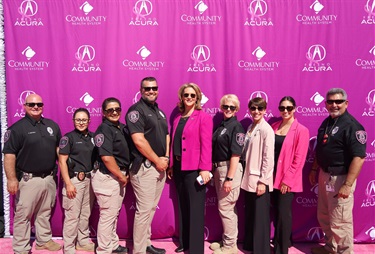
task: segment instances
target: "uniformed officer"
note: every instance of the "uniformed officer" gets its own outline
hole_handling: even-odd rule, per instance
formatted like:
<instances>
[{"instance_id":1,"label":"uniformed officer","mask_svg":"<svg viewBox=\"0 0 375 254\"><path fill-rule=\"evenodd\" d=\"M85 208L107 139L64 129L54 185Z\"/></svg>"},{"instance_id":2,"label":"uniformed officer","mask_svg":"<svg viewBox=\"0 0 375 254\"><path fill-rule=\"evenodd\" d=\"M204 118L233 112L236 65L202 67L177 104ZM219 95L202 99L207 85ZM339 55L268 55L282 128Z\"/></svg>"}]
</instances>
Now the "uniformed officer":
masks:
<instances>
[{"instance_id":1,"label":"uniformed officer","mask_svg":"<svg viewBox=\"0 0 375 254\"><path fill-rule=\"evenodd\" d=\"M128 248L118 244L119 238L116 232L118 216L121 209L123 200L125 196L125 187L128 182L128 177L127 173L130 162L130 152L127 137L126 126L119 121L121 114L121 104L118 99L111 97L104 100L102 105L102 109L104 117L102 123L95 132L95 144L98 149L98 159L99 163L98 168L92 176L92 186L98 202L100 212L100 216L98 224L97 236L98 246L96 250L97 254L122 253L128 253Z\"/></svg>"},{"instance_id":2,"label":"uniformed officer","mask_svg":"<svg viewBox=\"0 0 375 254\"><path fill-rule=\"evenodd\" d=\"M159 108L156 102L158 95L158 85L155 77L146 77L141 82L140 91L142 95L140 101L130 107L127 113L126 120L132 139L138 151L138 157L142 163L135 170L130 172L131 182L136 198L136 209L133 232L134 254L141 254L145 253L158 254L164 254L166 250L154 247L151 243L151 223L165 183L166 177L166 170L168 166L169 140L168 127L165 114ZM133 164L137 163L138 159L136 158Z\"/></svg>"},{"instance_id":3,"label":"uniformed officer","mask_svg":"<svg viewBox=\"0 0 375 254\"><path fill-rule=\"evenodd\" d=\"M57 150L61 134L59 126L52 120L42 117L43 107L44 105L41 96L34 94L30 94L26 99L24 107L26 113L25 117L18 121L9 128L5 134L4 139L4 166L7 178L7 189L11 195L16 195L16 203L14 220L13 245L13 250L16 254L20 253L25 254L30 252L31 248L30 244L31 222L31 218L35 217L36 243L36 250L42 250L57 251L61 249L60 245L52 240L52 235L50 223L51 210L55 203L56 193L56 184L54 180L54 175L57 170L56 159L57 161Z\"/></svg>"},{"instance_id":4,"label":"uniformed officer","mask_svg":"<svg viewBox=\"0 0 375 254\"><path fill-rule=\"evenodd\" d=\"M224 119L218 128L214 132L212 150L213 151L212 158L214 169L214 178L218 201L218 207L223 226L223 231L222 243L214 242L209 246L216 253L238 253L237 243L238 233L238 221L236 205L240 192L240 187L243 169L240 162L245 136L243 127L237 119L235 115L240 109L240 103L237 96L233 94L223 95L220 101L220 107L223 113Z\"/></svg>"},{"instance_id":5,"label":"uniformed officer","mask_svg":"<svg viewBox=\"0 0 375 254\"><path fill-rule=\"evenodd\" d=\"M61 138L59 146L59 164L64 184L62 191L63 199L63 206L65 213L63 232L64 248L64 254L75 253L75 249L83 251L95 252L95 244L89 241L89 220L94 199L94 195L91 186L91 173L96 153L93 152L95 146L92 132L87 129L90 121L90 115L87 109L83 108L78 108L73 115L74 130L66 134Z\"/></svg>"},{"instance_id":6,"label":"uniformed officer","mask_svg":"<svg viewBox=\"0 0 375 254\"><path fill-rule=\"evenodd\" d=\"M362 125L351 115L347 112L348 102L346 92L340 88L332 88L327 92L325 104L330 116L326 118L318 129L316 152L316 157L309 176L310 183L314 186L317 169L320 167L318 185L318 203L317 212L318 220L325 235L325 246L312 248L312 253L316 254L327 253L354 253L353 246L353 219L352 212L354 200L353 194L356 184L356 180L360 172L366 156L366 145L367 135Z\"/></svg>"}]
</instances>

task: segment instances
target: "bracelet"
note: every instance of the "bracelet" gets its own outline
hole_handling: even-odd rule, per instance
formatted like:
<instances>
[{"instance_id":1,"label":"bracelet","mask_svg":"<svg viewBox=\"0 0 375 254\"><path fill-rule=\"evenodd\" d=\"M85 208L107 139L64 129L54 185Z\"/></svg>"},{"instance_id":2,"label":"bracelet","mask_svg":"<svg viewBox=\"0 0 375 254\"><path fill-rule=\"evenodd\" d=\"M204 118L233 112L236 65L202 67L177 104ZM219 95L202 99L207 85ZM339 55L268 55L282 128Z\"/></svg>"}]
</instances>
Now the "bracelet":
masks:
<instances>
[{"instance_id":1,"label":"bracelet","mask_svg":"<svg viewBox=\"0 0 375 254\"><path fill-rule=\"evenodd\" d=\"M233 178L226 177L225 180L226 181L233 181Z\"/></svg>"}]
</instances>

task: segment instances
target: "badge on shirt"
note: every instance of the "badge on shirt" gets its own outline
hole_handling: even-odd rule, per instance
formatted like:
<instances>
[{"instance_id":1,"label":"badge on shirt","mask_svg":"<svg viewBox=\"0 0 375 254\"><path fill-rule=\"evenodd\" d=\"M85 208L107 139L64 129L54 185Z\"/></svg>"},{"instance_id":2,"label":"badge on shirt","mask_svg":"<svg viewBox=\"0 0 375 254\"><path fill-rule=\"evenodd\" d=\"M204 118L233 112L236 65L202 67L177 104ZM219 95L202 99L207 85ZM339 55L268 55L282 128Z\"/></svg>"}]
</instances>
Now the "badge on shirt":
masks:
<instances>
[{"instance_id":1,"label":"badge on shirt","mask_svg":"<svg viewBox=\"0 0 375 254\"><path fill-rule=\"evenodd\" d=\"M362 130L361 131L357 131L356 133L356 137L359 143L360 142L361 144L365 144L367 141L367 135L366 131Z\"/></svg>"},{"instance_id":2,"label":"badge on shirt","mask_svg":"<svg viewBox=\"0 0 375 254\"><path fill-rule=\"evenodd\" d=\"M52 137L53 133L53 129L51 127L47 127L47 131Z\"/></svg>"},{"instance_id":3,"label":"badge on shirt","mask_svg":"<svg viewBox=\"0 0 375 254\"><path fill-rule=\"evenodd\" d=\"M60 139L59 148L62 149L65 147L66 147L66 146L69 142L69 138L66 136L65 136Z\"/></svg>"},{"instance_id":4,"label":"badge on shirt","mask_svg":"<svg viewBox=\"0 0 375 254\"><path fill-rule=\"evenodd\" d=\"M226 128L225 128L221 131L220 136L225 134L227 130Z\"/></svg>"},{"instance_id":5,"label":"badge on shirt","mask_svg":"<svg viewBox=\"0 0 375 254\"><path fill-rule=\"evenodd\" d=\"M101 147L101 146L104 142L104 135L102 134L97 134L94 139L95 139L95 144L97 147Z\"/></svg>"},{"instance_id":6,"label":"badge on shirt","mask_svg":"<svg viewBox=\"0 0 375 254\"><path fill-rule=\"evenodd\" d=\"M6 143L9 139L11 134L11 130L7 130L4 135L4 143Z\"/></svg>"},{"instance_id":7,"label":"badge on shirt","mask_svg":"<svg viewBox=\"0 0 375 254\"><path fill-rule=\"evenodd\" d=\"M139 120L139 111L132 111L130 112L129 112L127 116L130 122L135 123Z\"/></svg>"}]
</instances>

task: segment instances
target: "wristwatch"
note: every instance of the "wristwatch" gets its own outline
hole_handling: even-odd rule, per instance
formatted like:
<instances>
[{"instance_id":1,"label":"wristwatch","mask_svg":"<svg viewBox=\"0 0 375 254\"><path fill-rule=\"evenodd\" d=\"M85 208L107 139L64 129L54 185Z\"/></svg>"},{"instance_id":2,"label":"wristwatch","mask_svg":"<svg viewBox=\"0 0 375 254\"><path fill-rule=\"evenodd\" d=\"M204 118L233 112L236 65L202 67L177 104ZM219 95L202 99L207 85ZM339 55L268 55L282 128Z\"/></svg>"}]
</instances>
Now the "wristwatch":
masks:
<instances>
[{"instance_id":1,"label":"wristwatch","mask_svg":"<svg viewBox=\"0 0 375 254\"><path fill-rule=\"evenodd\" d=\"M233 178L226 177L225 180L226 181L233 181Z\"/></svg>"}]
</instances>

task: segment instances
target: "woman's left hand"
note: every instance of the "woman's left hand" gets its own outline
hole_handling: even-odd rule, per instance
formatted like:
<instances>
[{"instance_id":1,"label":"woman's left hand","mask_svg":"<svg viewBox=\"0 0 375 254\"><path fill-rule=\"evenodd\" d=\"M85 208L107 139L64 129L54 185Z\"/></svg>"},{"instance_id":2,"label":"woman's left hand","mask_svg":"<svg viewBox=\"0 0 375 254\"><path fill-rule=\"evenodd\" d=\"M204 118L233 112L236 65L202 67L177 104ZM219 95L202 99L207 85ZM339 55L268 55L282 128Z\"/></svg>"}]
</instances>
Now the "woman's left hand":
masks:
<instances>
[{"instance_id":1,"label":"woman's left hand","mask_svg":"<svg viewBox=\"0 0 375 254\"><path fill-rule=\"evenodd\" d=\"M210 171L205 171L203 170L198 173L201 175L201 176L204 182L204 184L208 183L211 179L210 175Z\"/></svg>"},{"instance_id":2,"label":"woman's left hand","mask_svg":"<svg viewBox=\"0 0 375 254\"><path fill-rule=\"evenodd\" d=\"M283 183L282 182L280 192L283 194L287 194L285 193L290 192L290 187Z\"/></svg>"},{"instance_id":3,"label":"woman's left hand","mask_svg":"<svg viewBox=\"0 0 375 254\"><path fill-rule=\"evenodd\" d=\"M263 195L266 191L266 185L262 183L259 182L257 185L257 189L256 191L258 196L259 196Z\"/></svg>"}]
</instances>

